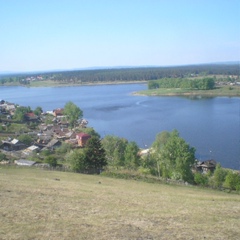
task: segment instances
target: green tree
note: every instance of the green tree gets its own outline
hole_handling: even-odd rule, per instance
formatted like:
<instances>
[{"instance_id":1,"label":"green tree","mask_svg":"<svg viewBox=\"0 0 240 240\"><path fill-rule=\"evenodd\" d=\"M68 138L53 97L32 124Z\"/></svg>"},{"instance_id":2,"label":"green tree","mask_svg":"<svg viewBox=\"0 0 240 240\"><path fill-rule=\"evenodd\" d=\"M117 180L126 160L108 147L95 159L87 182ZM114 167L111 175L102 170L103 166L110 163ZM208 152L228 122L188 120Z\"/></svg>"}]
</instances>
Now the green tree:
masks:
<instances>
[{"instance_id":1,"label":"green tree","mask_svg":"<svg viewBox=\"0 0 240 240\"><path fill-rule=\"evenodd\" d=\"M159 136L156 141L153 145L153 154L156 158L157 166L159 170L158 171L163 177L167 178L180 179L191 182L193 181L192 166L195 161L195 149L189 146L185 141L185 140L180 137L178 131L174 130L169 134L166 132Z\"/></svg>"},{"instance_id":2,"label":"green tree","mask_svg":"<svg viewBox=\"0 0 240 240\"><path fill-rule=\"evenodd\" d=\"M38 106L34 111L34 114L38 116L40 116L43 111L41 107Z\"/></svg>"},{"instance_id":3,"label":"green tree","mask_svg":"<svg viewBox=\"0 0 240 240\"><path fill-rule=\"evenodd\" d=\"M158 175L158 177L162 176L164 177L168 177L168 170L167 166L166 161L167 160L163 159L162 154L163 149L167 142L170 137L170 133L166 131L164 131L156 135L156 138L152 145L152 150L151 159L154 159L156 164L155 167L157 171Z\"/></svg>"},{"instance_id":4,"label":"green tree","mask_svg":"<svg viewBox=\"0 0 240 240\"><path fill-rule=\"evenodd\" d=\"M175 131L171 132L170 137L167 142L162 152L162 156L165 160L169 169L169 176L172 177L175 173L179 174L179 178L185 181L187 181L192 182L193 178L192 170L191 170L193 165L195 161L195 149L189 146L185 141L185 140L180 137L178 131L174 130Z\"/></svg>"},{"instance_id":5,"label":"green tree","mask_svg":"<svg viewBox=\"0 0 240 240\"><path fill-rule=\"evenodd\" d=\"M124 153L128 142L126 139L115 136L108 135L104 137L102 141L102 144L104 148L106 153L106 157L108 164L108 165L117 167L119 166L123 166L124 164Z\"/></svg>"},{"instance_id":6,"label":"green tree","mask_svg":"<svg viewBox=\"0 0 240 240\"><path fill-rule=\"evenodd\" d=\"M18 138L18 140L27 145L31 145L33 141L33 139L30 135L24 134L22 136L21 134Z\"/></svg>"},{"instance_id":7,"label":"green tree","mask_svg":"<svg viewBox=\"0 0 240 240\"><path fill-rule=\"evenodd\" d=\"M67 154L65 153L70 152L73 147L72 146L70 143L62 142L61 146L57 148L55 149L57 150L55 150L57 154Z\"/></svg>"},{"instance_id":8,"label":"green tree","mask_svg":"<svg viewBox=\"0 0 240 240\"><path fill-rule=\"evenodd\" d=\"M105 156L105 152L101 144L101 142L99 138L95 136L93 136L88 140L86 145L84 149L76 149L68 153L67 152L66 159L68 163L69 163L72 170L76 172L89 173L99 173L103 167L107 165L107 162Z\"/></svg>"},{"instance_id":9,"label":"green tree","mask_svg":"<svg viewBox=\"0 0 240 240\"><path fill-rule=\"evenodd\" d=\"M92 136L87 142L84 150L85 158L85 170L90 173L91 172L100 172L103 167L107 165L107 162L104 148L103 147L99 138L95 136Z\"/></svg>"},{"instance_id":10,"label":"green tree","mask_svg":"<svg viewBox=\"0 0 240 240\"><path fill-rule=\"evenodd\" d=\"M148 84L148 89L155 89L159 88L159 84L155 81L149 81Z\"/></svg>"},{"instance_id":11,"label":"green tree","mask_svg":"<svg viewBox=\"0 0 240 240\"><path fill-rule=\"evenodd\" d=\"M21 107L17 107L14 113L14 119L18 121L24 121L25 117L25 114L31 112L31 108L29 107L23 107L19 106Z\"/></svg>"},{"instance_id":12,"label":"green tree","mask_svg":"<svg viewBox=\"0 0 240 240\"><path fill-rule=\"evenodd\" d=\"M240 177L239 173L231 171L232 170L229 170L226 176L224 184L224 187L230 188L232 190L240 190Z\"/></svg>"},{"instance_id":13,"label":"green tree","mask_svg":"<svg viewBox=\"0 0 240 240\"><path fill-rule=\"evenodd\" d=\"M70 101L66 103L64 107L64 113L67 117L68 120L71 127L75 127L76 125L77 120L83 117L83 113L81 109L72 102Z\"/></svg>"},{"instance_id":14,"label":"green tree","mask_svg":"<svg viewBox=\"0 0 240 240\"><path fill-rule=\"evenodd\" d=\"M216 168L214 172L210 182L211 186L215 188L219 188L222 187L223 184L225 180L226 176L228 172L227 170L222 168L220 164L217 164Z\"/></svg>"},{"instance_id":15,"label":"green tree","mask_svg":"<svg viewBox=\"0 0 240 240\"><path fill-rule=\"evenodd\" d=\"M124 155L125 161L125 167L127 167L129 169L135 169L140 166L140 157L138 153L139 153L139 148L135 142L129 142L126 147Z\"/></svg>"},{"instance_id":16,"label":"green tree","mask_svg":"<svg viewBox=\"0 0 240 240\"><path fill-rule=\"evenodd\" d=\"M82 149L75 149L67 154L66 157L67 162L70 164L70 168L75 172L84 172L85 168L85 155Z\"/></svg>"},{"instance_id":17,"label":"green tree","mask_svg":"<svg viewBox=\"0 0 240 240\"><path fill-rule=\"evenodd\" d=\"M155 141L153 142L152 147L155 150L153 151L158 151L162 149L167 142L170 137L170 133L166 131L164 131L162 132L157 134L156 137Z\"/></svg>"}]
</instances>

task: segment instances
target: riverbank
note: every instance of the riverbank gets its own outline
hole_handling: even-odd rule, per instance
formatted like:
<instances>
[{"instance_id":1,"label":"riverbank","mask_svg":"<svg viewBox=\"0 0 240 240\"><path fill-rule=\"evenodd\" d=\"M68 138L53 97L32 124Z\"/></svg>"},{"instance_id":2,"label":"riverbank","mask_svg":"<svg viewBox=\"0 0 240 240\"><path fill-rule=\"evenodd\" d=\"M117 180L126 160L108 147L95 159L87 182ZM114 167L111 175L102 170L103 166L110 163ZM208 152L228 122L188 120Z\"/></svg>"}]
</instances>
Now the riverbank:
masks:
<instances>
[{"instance_id":1,"label":"riverbank","mask_svg":"<svg viewBox=\"0 0 240 240\"><path fill-rule=\"evenodd\" d=\"M51 80L47 80L45 81L33 81L26 85L18 84L8 84L0 85L0 87L3 86L12 86L31 87L73 87L86 86L111 85L132 84L145 84L148 82L143 80L141 81L110 81L92 82L84 82L78 83L80 82L75 83L71 82L59 82Z\"/></svg>"},{"instance_id":2,"label":"riverbank","mask_svg":"<svg viewBox=\"0 0 240 240\"><path fill-rule=\"evenodd\" d=\"M240 97L240 86L230 86L232 87L226 86L221 86L223 87L218 87L214 89L210 90L193 90L177 88L160 88L156 89L144 90L132 93L134 94L132 95L147 96L183 96L199 98L202 97L215 97L219 96L234 97Z\"/></svg>"}]
</instances>

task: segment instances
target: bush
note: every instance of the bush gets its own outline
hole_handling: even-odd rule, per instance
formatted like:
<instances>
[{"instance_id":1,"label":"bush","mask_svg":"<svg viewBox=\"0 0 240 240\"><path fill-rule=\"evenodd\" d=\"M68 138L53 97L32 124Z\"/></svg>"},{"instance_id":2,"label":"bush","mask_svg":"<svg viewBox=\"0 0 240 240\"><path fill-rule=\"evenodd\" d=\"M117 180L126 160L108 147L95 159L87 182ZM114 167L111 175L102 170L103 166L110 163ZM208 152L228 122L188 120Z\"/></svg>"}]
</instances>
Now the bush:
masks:
<instances>
[{"instance_id":1,"label":"bush","mask_svg":"<svg viewBox=\"0 0 240 240\"><path fill-rule=\"evenodd\" d=\"M45 163L48 163L50 166L55 167L57 166L57 160L55 156L51 155L49 157L48 155L45 159Z\"/></svg>"},{"instance_id":2,"label":"bush","mask_svg":"<svg viewBox=\"0 0 240 240\"><path fill-rule=\"evenodd\" d=\"M217 164L217 165L210 182L211 183L210 185L215 188L219 188L222 187L223 184L225 180L226 176L228 172L227 170L222 168L220 164Z\"/></svg>"},{"instance_id":3,"label":"bush","mask_svg":"<svg viewBox=\"0 0 240 240\"><path fill-rule=\"evenodd\" d=\"M3 161L6 157L6 155L0 152L0 161Z\"/></svg>"},{"instance_id":4,"label":"bush","mask_svg":"<svg viewBox=\"0 0 240 240\"><path fill-rule=\"evenodd\" d=\"M149 168L139 167L138 170L139 173L145 175L150 175L151 174L151 170Z\"/></svg>"},{"instance_id":5,"label":"bush","mask_svg":"<svg viewBox=\"0 0 240 240\"><path fill-rule=\"evenodd\" d=\"M200 173L195 173L194 176L194 182L198 185L203 186L207 186L208 184L208 180L209 182L208 176Z\"/></svg>"},{"instance_id":6,"label":"bush","mask_svg":"<svg viewBox=\"0 0 240 240\"><path fill-rule=\"evenodd\" d=\"M240 190L240 175L238 173L231 171L229 171L226 176L224 183L224 187L229 188L232 190Z\"/></svg>"}]
</instances>

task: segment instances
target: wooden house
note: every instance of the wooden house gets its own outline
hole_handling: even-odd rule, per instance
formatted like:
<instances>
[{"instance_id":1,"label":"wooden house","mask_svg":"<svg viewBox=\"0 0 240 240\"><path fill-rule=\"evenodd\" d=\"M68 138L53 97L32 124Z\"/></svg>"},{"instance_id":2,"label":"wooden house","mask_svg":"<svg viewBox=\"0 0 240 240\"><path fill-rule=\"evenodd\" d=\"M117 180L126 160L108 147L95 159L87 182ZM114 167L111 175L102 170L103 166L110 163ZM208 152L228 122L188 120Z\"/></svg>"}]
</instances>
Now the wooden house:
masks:
<instances>
[{"instance_id":1,"label":"wooden house","mask_svg":"<svg viewBox=\"0 0 240 240\"><path fill-rule=\"evenodd\" d=\"M64 114L64 109L62 108L58 108L53 110L53 114L55 117L59 116L63 116Z\"/></svg>"},{"instance_id":2,"label":"wooden house","mask_svg":"<svg viewBox=\"0 0 240 240\"><path fill-rule=\"evenodd\" d=\"M76 138L78 142L78 146L83 147L85 146L89 138L90 139L91 137L92 136L86 133L82 133L84 132L76 134Z\"/></svg>"},{"instance_id":3,"label":"wooden house","mask_svg":"<svg viewBox=\"0 0 240 240\"><path fill-rule=\"evenodd\" d=\"M213 172L215 170L217 163L215 160L211 159L212 160L201 161L203 162L198 162L196 166L197 171L204 173L207 173L209 171Z\"/></svg>"},{"instance_id":4,"label":"wooden house","mask_svg":"<svg viewBox=\"0 0 240 240\"><path fill-rule=\"evenodd\" d=\"M10 141L2 141L2 146L1 146L4 150L9 151L18 151L26 148L26 145L18 140L16 139L14 139Z\"/></svg>"}]
</instances>

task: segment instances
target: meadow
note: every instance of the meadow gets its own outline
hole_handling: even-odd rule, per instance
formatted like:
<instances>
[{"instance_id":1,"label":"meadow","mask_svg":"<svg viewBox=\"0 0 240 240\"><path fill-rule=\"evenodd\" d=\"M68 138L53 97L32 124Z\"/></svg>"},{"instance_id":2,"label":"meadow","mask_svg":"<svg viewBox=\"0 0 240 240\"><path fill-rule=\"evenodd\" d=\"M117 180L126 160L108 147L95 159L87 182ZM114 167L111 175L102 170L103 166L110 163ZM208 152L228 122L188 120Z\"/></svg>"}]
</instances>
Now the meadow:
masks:
<instances>
[{"instance_id":1,"label":"meadow","mask_svg":"<svg viewBox=\"0 0 240 240\"><path fill-rule=\"evenodd\" d=\"M49 171L33 168L10 167L0 166L0 239L104 239L239 239L240 233L240 195L191 186L182 186L141 182L134 180L115 179L97 175L87 175L65 172Z\"/></svg>"}]
</instances>

